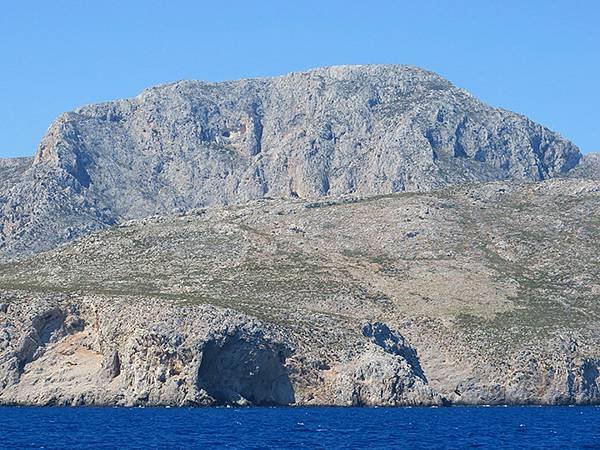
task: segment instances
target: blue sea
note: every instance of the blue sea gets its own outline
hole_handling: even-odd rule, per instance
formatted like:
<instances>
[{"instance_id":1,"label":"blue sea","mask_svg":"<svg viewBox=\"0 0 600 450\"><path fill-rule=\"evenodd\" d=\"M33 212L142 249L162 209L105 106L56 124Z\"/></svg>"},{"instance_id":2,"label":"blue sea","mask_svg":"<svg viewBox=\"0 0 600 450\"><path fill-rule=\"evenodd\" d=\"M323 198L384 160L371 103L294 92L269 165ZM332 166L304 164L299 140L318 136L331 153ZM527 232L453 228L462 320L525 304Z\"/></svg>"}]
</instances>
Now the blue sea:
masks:
<instances>
[{"instance_id":1,"label":"blue sea","mask_svg":"<svg viewBox=\"0 0 600 450\"><path fill-rule=\"evenodd\" d=\"M361 448L370 449L409 448L600 448L600 407L495 407L407 408L125 408L36 408L13 407L0 409L0 448L31 448L60 449L83 448L163 448L167 449L214 448L253 449L279 448L283 449L298 448Z\"/></svg>"}]
</instances>

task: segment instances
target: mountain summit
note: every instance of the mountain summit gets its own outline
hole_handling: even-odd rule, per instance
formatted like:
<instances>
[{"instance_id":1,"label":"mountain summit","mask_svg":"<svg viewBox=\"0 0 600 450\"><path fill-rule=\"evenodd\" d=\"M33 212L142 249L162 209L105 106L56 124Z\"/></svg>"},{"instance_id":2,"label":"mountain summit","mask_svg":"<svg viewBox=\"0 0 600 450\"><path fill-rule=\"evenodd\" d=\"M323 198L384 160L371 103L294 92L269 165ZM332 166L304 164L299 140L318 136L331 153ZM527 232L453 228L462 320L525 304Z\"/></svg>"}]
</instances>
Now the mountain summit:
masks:
<instances>
[{"instance_id":1,"label":"mountain summit","mask_svg":"<svg viewBox=\"0 0 600 450\"><path fill-rule=\"evenodd\" d=\"M566 174L578 165L582 155L576 146L555 133L518 114L488 106L436 74L414 67L397 65L333 66L278 77L222 82L183 81L147 89L135 98L83 107L60 116L48 129L28 170L22 173L22 165L7 165L20 173L0 185L0 256L9 257L38 252L88 232L125 220L213 205L223 205L267 197L295 197L310 199L326 196L383 194L401 191L427 191L458 183L501 180L535 181Z\"/></svg>"}]
</instances>

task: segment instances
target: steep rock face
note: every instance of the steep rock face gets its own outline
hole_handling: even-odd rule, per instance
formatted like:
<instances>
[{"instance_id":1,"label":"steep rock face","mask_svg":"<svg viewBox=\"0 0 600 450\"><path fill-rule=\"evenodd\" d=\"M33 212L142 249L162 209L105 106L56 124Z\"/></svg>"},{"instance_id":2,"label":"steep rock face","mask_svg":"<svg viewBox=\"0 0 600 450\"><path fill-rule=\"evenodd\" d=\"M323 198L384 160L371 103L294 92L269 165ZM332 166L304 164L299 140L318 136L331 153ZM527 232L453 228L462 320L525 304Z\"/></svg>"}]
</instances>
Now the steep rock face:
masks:
<instances>
[{"instance_id":1,"label":"steep rock face","mask_svg":"<svg viewBox=\"0 0 600 450\"><path fill-rule=\"evenodd\" d=\"M548 349L540 351L531 350L523 351L516 355L512 371L507 381L505 402L518 403L529 403L534 395L538 395L546 404L576 403L580 404L600 402L600 393L599 389L600 377L600 361L596 358L579 358L576 351L577 341L572 339L568 341L559 342L549 353Z\"/></svg>"},{"instance_id":2,"label":"steep rock face","mask_svg":"<svg viewBox=\"0 0 600 450\"><path fill-rule=\"evenodd\" d=\"M0 215L2 255L11 257L50 248L63 241L117 221L203 206L241 202L266 196L312 198L345 194L369 195L408 190L428 190L455 183L504 179L539 180L565 173L577 165L581 154L573 144L523 116L489 107L434 73L407 66L345 66L325 68L275 78L216 83L185 81L149 89L133 99L83 107L58 118L41 142L33 166L18 185L2 195Z\"/></svg>"},{"instance_id":3,"label":"steep rock face","mask_svg":"<svg viewBox=\"0 0 600 450\"><path fill-rule=\"evenodd\" d=\"M37 252L54 247L59 244L70 240L77 236L115 224L116 219L111 212L94 206L98 203L86 193L78 181L63 170L41 166L34 166L20 176L20 181L0 195L0 219L1 223L0 240L0 257L16 257Z\"/></svg>"},{"instance_id":4,"label":"steep rock face","mask_svg":"<svg viewBox=\"0 0 600 450\"><path fill-rule=\"evenodd\" d=\"M421 367L414 348L405 342L404 338L390 330L388 326L380 322L364 324L362 332L363 336L371 340L362 351L343 362L339 370L339 374L333 384L337 402L347 405L358 406L430 405L442 405L445 399L430 387Z\"/></svg>"},{"instance_id":5,"label":"steep rock face","mask_svg":"<svg viewBox=\"0 0 600 450\"><path fill-rule=\"evenodd\" d=\"M316 404L307 399L317 397L323 399L316 402L334 405L420 405L441 404L443 399L429 388L424 374L396 352L363 339L352 357L336 366L335 375L308 383L297 374L306 369L288 361L291 354L301 355L310 349L295 349L277 328L230 311L203 306L188 307L144 304L141 308L119 302L109 308L102 305L108 299L42 298L25 301L13 300L0 313L0 404L59 405L271 405ZM312 397L295 398L296 390L312 392ZM118 315L133 313L134 308L139 316L122 320ZM415 352L408 344L402 343L396 350ZM151 319L159 314L163 319Z\"/></svg>"},{"instance_id":6,"label":"steep rock face","mask_svg":"<svg viewBox=\"0 0 600 450\"><path fill-rule=\"evenodd\" d=\"M17 183L22 175L31 165L34 158L24 157L19 158L0 158L0 193L1 193L7 190Z\"/></svg>"},{"instance_id":7,"label":"steep rock face","mask_svg":"<svg viewBox=\"0 0 600 450\"><path fill-rule=\"evenodd\" d=\"M574 178L600 179L600 153L588 153L583 155L581 159L579 164L572 170L568 172L568 176Z\"/></svg>"},{"instance_id":8,"label":"steep rock face","mask_svg":"<svg viewBox=\"0 0 600 450\"><path fill-rule=\"evenodd\" d=\"M291 350L284 337L256 321L242 315L213 308L144 307L136 311L138 319L121 320L118 314L134 313L131 305L105 307L95 301L69 301L57 298L41 298L33 301L10 303L0 315L2 322L0 330L0 404L64 405L97 404L142 405L288 404L294 403L294 392L284 364Z\"/></svg>"}]
</instances>

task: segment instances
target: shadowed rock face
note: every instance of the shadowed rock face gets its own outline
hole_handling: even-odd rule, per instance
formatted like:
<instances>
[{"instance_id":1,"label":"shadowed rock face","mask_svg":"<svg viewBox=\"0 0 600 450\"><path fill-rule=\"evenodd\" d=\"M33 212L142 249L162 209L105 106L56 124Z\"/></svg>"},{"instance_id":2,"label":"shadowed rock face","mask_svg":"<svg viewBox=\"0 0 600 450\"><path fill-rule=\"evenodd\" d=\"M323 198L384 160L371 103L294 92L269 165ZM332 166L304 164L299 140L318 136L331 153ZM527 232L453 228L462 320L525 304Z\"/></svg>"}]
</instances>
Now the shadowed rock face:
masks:
<instances>
[{"instance_id":1,"label":"shadowed rock face","mask_svg":"<svg viewBox=\"0 0 600 450\"><path fill-rule=\"evenodd\" d=\"M206 391L209 396L215 399L217 403L224 404L229 403L270 405L288 405L294 403L294 392L284 365L289 350L282 346L278 348L266 343L250 342L235 336L220 343L213 341L208 342L203 350L201 363L198 372L198 387Z\"/></svg>"},{"instance_id":2,"label":"shadowed rock face","mask_svg":"<svg viewBox=\"0 0 600 450\"><path fill-rule=\"evenodd\" d=\"M403 337L391 331L387 325L383 323L377 322L372 324L368 323L363 326L363 335L369 338L386 352L390 354L402 357L410 366L415 375L427 382L427 379L420 365L416 350L406 343Z\"/></svg>"},{"instance_id":3,"label":"shadowed rock face","mask_svg":"<svg viewBox=\"0 0 600 450\"><path fill-rule=\"evenodd\" d=\"M600 153L588 153L583 155L581 159L579 164L572 170L568 172L568 176L574 178L584 178L596 180L600 180Z\"/></svg>"},{"instance_id":4,"label":"shadowed rock face","mask_svg":"<svg viewBox=\"0 0 600 450\"><path fill-rule=\"evenodd\" d=\"M58 117L42 140L32 168L22 175L20 182L0 194L0 252L5 256L17 256L38 251L124 219L135 218L204 206L241 202L266 196L311 198L348 194L367 195L409 190L429 190L456 183L504 179L539 180L566 173L579 163L580 152L571 142L522 116L487 106L435 74L412 66L336 66L274 78L215 83L185 81L148 89L135 98L85 107Z\"/></svg>"},{"instance_id":5,"label":"shadowed rock face","mask_svg":"<svg viewBox=\"0 0 600 450\"><path fill-rule=\"evenodd\" d=\"M271 326L242 315L204 306L181 308L172 304L159 306L164 319L151 319L154 309L143 308L137 319L119 320L114 314L131 313L137 305L120 304L118 308L104 308L98 300L67 302L39 298L32 301L12 303L10 310L2 313L0 360L0 404L65 405L272 405L296 405L295 388L312 390L313 404L350 405L421 405L442 404L444 398L428 386L413 349L402 338L382 323L374 324L376 330L385 330L387 339L395 342L392 346L381 346L379 341L360 340L357 353L349 357L344 356L331 375L312 378L305 375L315 368L288 361L292 355L303 360L311 354L290 348L288 340ZM408 352L412 361L402 356ZM299 404L308 403L305 397Z\"/></svg>"},{"instance_id":6,"label":"shadowed rock face","mask_svg":"<svg viewBox=\"0 0 600 450\"><path fill-rule=\"evenodd\" d=\"M64 309L55 307L33 312L33 317L28 317L19 325L23 328L17 339L11 332L12 328L7 321L2 327L3 334L0 338L3 342L0 346L0 387L12 386L18 383L26 366L40 358L48 346L74 333L82 331L83 323L76 314L76 310L72 307ZM9 313L7 305L5 308L0 308L0 313L5 314Z\"/></svg>"},{"instance_id":7,"label":"shadowed rock face","mask_svg":"<svg viewBox=\"0 0 600 450\"><path fill-rule=\"evenodd\" d=\"M420 365L415 349L408 345L402 336L391 330L385 323L378 322L364 324L362 328L363 336L371 340L361 352L341 365L338 378L334 383L337 399L347 405L358 406L374 406L378 405L391 406L403 404L414 405L442 405L446 400L438 393L431 389Z\"/></svg>"}]
</instances>

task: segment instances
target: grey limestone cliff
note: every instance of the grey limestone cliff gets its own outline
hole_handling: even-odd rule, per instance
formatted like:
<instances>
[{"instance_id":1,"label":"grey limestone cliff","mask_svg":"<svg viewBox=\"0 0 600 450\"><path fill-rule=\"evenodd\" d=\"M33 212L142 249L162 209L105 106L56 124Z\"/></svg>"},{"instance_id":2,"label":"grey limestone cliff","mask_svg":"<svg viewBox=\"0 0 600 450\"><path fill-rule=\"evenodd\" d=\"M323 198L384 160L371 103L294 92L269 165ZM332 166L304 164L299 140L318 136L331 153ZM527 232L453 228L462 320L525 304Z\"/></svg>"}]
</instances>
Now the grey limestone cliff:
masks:
<instances>
[{"instance_id":1,"label":"grey limestone cliff","mask_svg":"<svg viewBox=\"0 0 600 450\"><path fill-rule=\"evenodd\" d=\"M119 221L205 206L237 203L264 197L313 198L346 194L371 195L402 191L423 191L458 183L507 179L537 181L566 173L577 165L581 156L577 147L557 134L517 114L488 106L434 73L408 66L373 65L329 67L273 78L243 80L219 83L184 81L148 89L132 99L82 107L57 118L41 141L32 166L10 189L0 189L0 253L6 257L33 253Z\"/></svg>"},{"instance_id":2,"label":"grey limestone cliff","mask_svg":"<svg viewBox=\"0 0 600 450\"><path fill-rule=\"evenodd\" d=\"M347 405L442 405L442 397L434 392L401 352L406 347L399 345L392 351L366 341L358 343L367 348L355 356L347 356L336 373L328 377L327 385L306 362L289 359L297 351L277 328L238 313L209 306L176 306L149 301L142 304L105 298L13 298L0 312L0 404L59 405L173 405L177 406L318 404Z\"/></svg>"},{"instance_id":3,"label":"grey limestone cliff","mask_svg":"<svg viewBox=\"0 0 600 450\"><path fill-rule=\"evenodd\" d=\"M583 155L578 165L572 170L567 173L567 176L574 178L600 179L600 153L595 153L587 153Z\"/></svg>"},{"instance_id":4,"label":"grey limestone cliff","mask_svg":"<svg viewBox=\"0 0 600 450\"><path fill-rule=\"evenodd\" d=\"M29 169L33 161L33 158L27 157L21 157L17 158L0 158L0 194L6 191L19 182L24 172Z\"/></svg>"}]
</instances>

